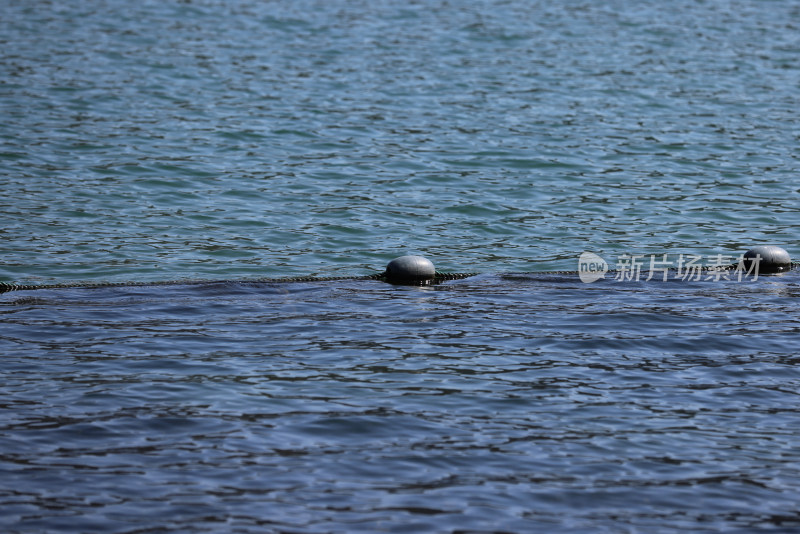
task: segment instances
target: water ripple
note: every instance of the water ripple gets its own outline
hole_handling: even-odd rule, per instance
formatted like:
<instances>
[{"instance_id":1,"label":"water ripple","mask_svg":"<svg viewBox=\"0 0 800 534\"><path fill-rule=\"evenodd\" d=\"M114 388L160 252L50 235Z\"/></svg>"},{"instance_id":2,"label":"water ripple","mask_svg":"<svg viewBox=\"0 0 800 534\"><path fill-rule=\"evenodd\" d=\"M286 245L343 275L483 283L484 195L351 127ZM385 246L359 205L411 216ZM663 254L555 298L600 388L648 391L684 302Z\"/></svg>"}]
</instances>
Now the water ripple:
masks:
<instances>
[{"instance_id":1,"label":"water ripple","mask_svg":"<svg viewBox=\"0 0 800 534\"><path fill-rule=\"evenodd\" d=\"M447 532L795 531L800 521L797 511L797 277L795 273L751 282L582 283L575 277L502 273L575 268L575 258L586 249L610 259L623 253L737 255L756 243L777 243L795 251L797 219L798 8L789 0L720 2L440 2L249 1L131 2L87 0L81 3L7 2L0 23L0 153L2 280L24 282L266 277L373 273L401 253L424 253L442 270L484 272L482 276L428 288L393 287L378 282L248 283L48 290L0 295L0 524L6 532L36 531Z\"/></svg>"}]
</instances>

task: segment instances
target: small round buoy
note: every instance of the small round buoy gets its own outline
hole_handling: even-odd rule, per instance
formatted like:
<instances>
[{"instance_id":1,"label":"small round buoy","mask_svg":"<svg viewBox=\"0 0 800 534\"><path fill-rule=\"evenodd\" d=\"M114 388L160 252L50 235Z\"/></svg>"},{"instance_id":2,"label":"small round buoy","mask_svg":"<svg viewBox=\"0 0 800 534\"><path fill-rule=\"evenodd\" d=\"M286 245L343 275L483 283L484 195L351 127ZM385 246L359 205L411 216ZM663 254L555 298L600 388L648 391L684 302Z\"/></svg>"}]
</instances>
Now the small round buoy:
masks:
<instances>
[{"instance_id":1,"label":"small round buoy","mask_svg":"<svg viewBox=\"0 0 800 534\"><path fill-rule=\"evenodd\" d=\"M435 277L435 269L433 263L425 257L412 255L397 257L388 263L385 274L388 282L407 283L418 283L422 281L430 280Z\"/></svg>"},{"instance_id":2,"label":"small round buoy","mask_svg":"<svg viewBox=\"0 0 800 534\"><path fill-rule=\"evenodd\" d=\"M757 246L747 251L743 256L744 267L749 271L757 272L759 274L772 274L785 272L791 269L791 259L787 251L780 247L772 245L766 245L764 246ZM757 269L753 262L757 260Z\"/></svg>"}]
</instances>

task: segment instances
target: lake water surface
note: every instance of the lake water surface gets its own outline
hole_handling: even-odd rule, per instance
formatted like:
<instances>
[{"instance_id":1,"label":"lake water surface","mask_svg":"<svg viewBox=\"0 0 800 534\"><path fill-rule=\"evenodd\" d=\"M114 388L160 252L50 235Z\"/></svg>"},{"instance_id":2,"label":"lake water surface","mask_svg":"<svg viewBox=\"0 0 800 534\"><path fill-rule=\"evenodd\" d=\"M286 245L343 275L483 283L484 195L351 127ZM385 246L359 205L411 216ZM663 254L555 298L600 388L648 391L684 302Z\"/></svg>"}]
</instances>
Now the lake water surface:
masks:
<instances>
[{"instance_id":1,"label":"lake water surface","mask_svg":"<svg viewBox=\"0 0 800 534\"><path fill-rule=\"evenodd\" d=\"M623 254L737 256L755 244L778 244L799 258L800 6L790 0L594 2L576 1L149 1L89 0L78 3L9 0L0 10L0 281L33 284L209 279L208 284L48 289L0 294L0 528L5 532L796 532L800 525L800 272L743 280L581 281L577 275L540 273L576 269L578 255L590 250L613 262ZM427 287L395 286L376 281L256 282L257 277L358 276L381 271L389 259L410 253L426 255L440 270L478 272L478 276Z\"/></svg>"}]
</instances>

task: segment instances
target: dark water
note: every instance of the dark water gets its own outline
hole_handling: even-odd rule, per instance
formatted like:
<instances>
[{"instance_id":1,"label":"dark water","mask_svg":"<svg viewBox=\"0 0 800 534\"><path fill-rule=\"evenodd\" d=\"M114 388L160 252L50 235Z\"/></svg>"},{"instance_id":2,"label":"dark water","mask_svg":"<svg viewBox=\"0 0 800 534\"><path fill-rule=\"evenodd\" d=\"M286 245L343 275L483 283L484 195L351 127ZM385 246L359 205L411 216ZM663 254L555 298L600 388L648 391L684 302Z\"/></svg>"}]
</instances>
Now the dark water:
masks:
<instances>
[{"instance_id":1,"label":"dark water","mask_svg":"<svg viewBox=\"0 0 800 534\"><path fill-rule=\"evenodd\" d=\"M185 286L168 290L148 288L46 291L4 297L3 306L2 523L20 530L373 532L384 531L534 532L711 531L797 530L800 451L797 446L800 284L797 273L750 283L600 281L588 287L574 277L489 275L429 288L394 287L377 282L338 282L314 284Z\"/></svg>"},{"instance_id":2,"label":"dark water","mask_svg":"<svg viewBox=\"0 0 800 534\"><path fill-rule=\"evenodd\" d=\"M441 269L487 273L431 287L401 287L370 281L271 283L245 282L28 291L0 294L0 530L7 532L792 532L800 530L799 272L742 281L581 282L576 275L507 275L515 271L573 269L586 249L612 261L621 254L738 255L753 244L776 243L796 256L800 71L800 7L793 1L560 2L152 1L91 0L78 3L8 0L0 10L0 281L34 283L369 274L403 253L424 253Z\"/></svg>"}]
</instances>

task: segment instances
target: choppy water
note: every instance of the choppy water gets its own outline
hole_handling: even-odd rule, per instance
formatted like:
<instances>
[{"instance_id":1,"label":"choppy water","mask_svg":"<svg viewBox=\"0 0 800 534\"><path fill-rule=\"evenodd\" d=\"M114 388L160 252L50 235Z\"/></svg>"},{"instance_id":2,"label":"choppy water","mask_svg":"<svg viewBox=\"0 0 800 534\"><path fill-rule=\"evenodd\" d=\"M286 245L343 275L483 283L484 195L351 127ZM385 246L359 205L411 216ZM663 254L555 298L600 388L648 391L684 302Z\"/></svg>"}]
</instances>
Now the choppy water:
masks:
<instances>
[{"instance_id":1,"label":"choppy water","mask_svg":"<svg viewBox=\"0 0 800 534\"><path fill-rule=\"evenodd\" d=\"M507 272L573 268L584 249L612 259L623 253L737 255L753 244L776 243L796 254L800 83L800 8L792 1L612 2L165 1L10 2L0 5L0 280L30 283L369 274L402 253L424 253L441 269L488 274L423 289L363 281L280 284L235 283L23 292L0 295L0 525L3 531L520 532L796 531L800 526L798 272L751 281L581 282L574 276L505 276Z\"/></svg>"}]
</instances>

